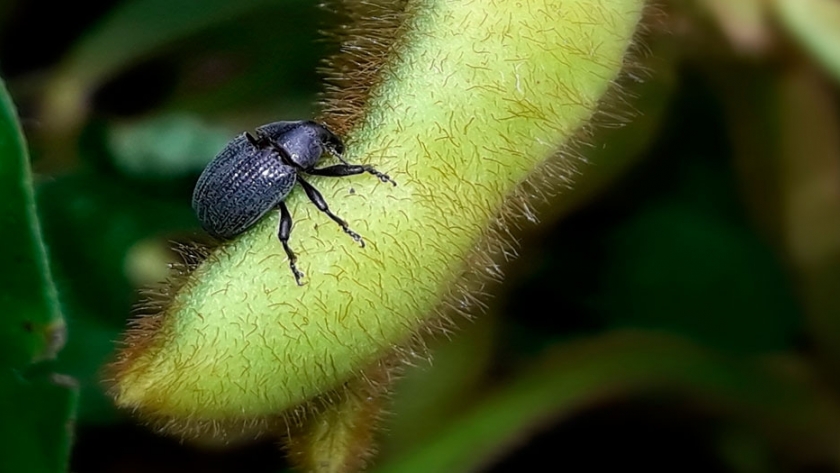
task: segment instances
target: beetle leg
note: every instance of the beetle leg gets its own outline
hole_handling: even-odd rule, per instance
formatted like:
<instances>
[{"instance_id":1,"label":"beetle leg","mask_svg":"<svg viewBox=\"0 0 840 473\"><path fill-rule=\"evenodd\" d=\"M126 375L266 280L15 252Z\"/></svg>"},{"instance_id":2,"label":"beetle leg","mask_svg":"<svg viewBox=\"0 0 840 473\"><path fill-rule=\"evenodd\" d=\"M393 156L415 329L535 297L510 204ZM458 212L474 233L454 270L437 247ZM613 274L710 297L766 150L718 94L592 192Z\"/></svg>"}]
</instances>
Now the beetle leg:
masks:
<instances>
[{"instance_id":1,"label":"beetle leg","mask_svg":"<svg viewBox=\"0 0 840 473\"><path fill-rule=\"evenodd\" d=\"M351 230L346 222L342 219L334 214L330 211L326 202L320 192L298 175L297 182L302 186L308 197L318 209L327 214L330 218L341 226L344 232L350 236L363 247L365 246L364 240L362 238L359 234Z\"/></svg>"},{"instance_id":2,"label":"beetle leg","mask_svg":"<svg viewBox=\"0 0 840 473\"><path fill-rule=\"evenodd\" d=\"M294 275L298 286L302 286L301 279L304 275L296 266L297 257L287 244L290 236L292 225L292 218L284 202L280 202L278 206L280 210L280 221L279 225L278 236L283 246L289 260L289 266Z\"/></svg>"},{"instance_id":3,"label":"beetle leg","mask_svg":"<svg viewBox=\"0 0 840 473\"><path fill-rule=\"evenodd\" d=\"M313 169L306 171L307 174L334 177L340 177L361 174L366 172L375 176L383 183L387 183L389 182L395 186L396 184L388 175L377 170L373 167L368 165L359 165L347 164L345 161L345 164L326 167L325 168Z\"/></svg>"}]
</instances>

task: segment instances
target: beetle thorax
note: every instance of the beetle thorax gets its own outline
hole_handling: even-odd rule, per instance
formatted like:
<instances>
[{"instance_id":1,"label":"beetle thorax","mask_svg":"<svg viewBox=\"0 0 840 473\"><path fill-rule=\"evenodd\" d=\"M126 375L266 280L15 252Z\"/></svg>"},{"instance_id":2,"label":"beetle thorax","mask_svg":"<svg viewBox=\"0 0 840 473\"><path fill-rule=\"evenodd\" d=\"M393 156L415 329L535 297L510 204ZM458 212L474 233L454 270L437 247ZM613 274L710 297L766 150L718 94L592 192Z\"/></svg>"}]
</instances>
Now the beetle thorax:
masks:
<instances>
[{"instance_id":1,"label":"beetle thorax","mask_svg":"<svg viewBox=\"0 0 840 473\"><path fill-rule=\"evenodd\" d=\"M280 147L286 151L292 163L302 169L311 169L317 164L323 152L323 148L321 143L309 128L302 127L290 130L277 140Z\"/></svg>"}]
</instances>

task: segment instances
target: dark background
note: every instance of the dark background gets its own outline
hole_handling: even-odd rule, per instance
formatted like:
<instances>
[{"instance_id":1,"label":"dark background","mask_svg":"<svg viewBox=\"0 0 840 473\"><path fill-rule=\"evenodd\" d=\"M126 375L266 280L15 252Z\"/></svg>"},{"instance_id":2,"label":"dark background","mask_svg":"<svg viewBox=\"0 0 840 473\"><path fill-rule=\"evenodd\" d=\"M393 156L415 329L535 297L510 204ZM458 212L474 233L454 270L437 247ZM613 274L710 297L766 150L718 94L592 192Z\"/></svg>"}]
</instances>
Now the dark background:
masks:
<instances>
[{"instance_id":1,"label":"dark background","mask_svg":"<svg viewBox=\"0 0 840 473\"><path fill-rule=\"evenodd\" d=\"M756 22L748 15L707 2L665 1L650 19L636 62L643 80L622 79L628 103L609 105L628 119L603 118L582 153L575 186L538 205L541 223L517 229L519 259L505 265L506 281L487 286L489 308L448 339L432 342L435 364L411 369L396 388L376 462L399 471L401 459L455 446L471 455L486 472L520 471L537 461L541 470L584 471L639 468L649 471L835 471L840 441L840 309L840 103L837 86L840 43L835 43L833 62L816 53L777 12ZM52 368L76 378L81 387L70 470L78 472L282 471L286 460L273 440L219 452L159 437L112 407L98 379L141 288L167 276L167 263L178 260L170 242L206 241L189 206L192 185L203 167L233 134L270 121L313 117L317 112L321 60L338 49L318 32L335 27L342 16L302 1L98 1L60 3L18 0L0 6L0 70L16 103L32 156L39 216L69 330L68 342ZM528 404L534 411L511 405L511 422L501 424L490 449L471 446L467 414L493 422L499 411L488 406L545 389L550 393Z\"/></svg>"}]
</instances>

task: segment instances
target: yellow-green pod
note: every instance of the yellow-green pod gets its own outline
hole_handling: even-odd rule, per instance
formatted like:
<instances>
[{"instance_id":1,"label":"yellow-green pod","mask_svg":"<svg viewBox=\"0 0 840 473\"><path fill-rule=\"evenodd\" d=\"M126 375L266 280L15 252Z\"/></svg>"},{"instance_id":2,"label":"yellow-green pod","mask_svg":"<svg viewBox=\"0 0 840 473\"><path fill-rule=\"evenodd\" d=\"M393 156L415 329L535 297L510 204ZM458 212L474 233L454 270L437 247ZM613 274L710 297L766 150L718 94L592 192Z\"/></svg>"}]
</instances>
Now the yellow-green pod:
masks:
<instances>
[{"instance_id":1,"label":"yellow-green pod","mask_svg":"<svg viewBox=\"0 0 840 473\"><path fill-rule=\"evenodd\" d=\"M245 234L213 251L189 276L161 312L138 321L116 363L113 380L116 403L156 419L193 421L196 425L233 424L241 426L271 418L344 383L407 342L436 318L436 307L450 295L465 271L483 270L470 254L498 217L503 204L540 164L557 152L588 121L619 74L644 7L643 0L413 0L408 3L391 50L375 52L384 56L365 105L345 136L348 161L374 165L398 182L397 188L366 174L340 179L311 177L333 210L365 238L368 247L360 248L297 190L286 200L295 222L290 243L297 253L308 284L299 288L289 273L285 253L277 238L277 215L272 215ZM377 38L373 20L362 33Z\"/></svg>"}]
</instances>

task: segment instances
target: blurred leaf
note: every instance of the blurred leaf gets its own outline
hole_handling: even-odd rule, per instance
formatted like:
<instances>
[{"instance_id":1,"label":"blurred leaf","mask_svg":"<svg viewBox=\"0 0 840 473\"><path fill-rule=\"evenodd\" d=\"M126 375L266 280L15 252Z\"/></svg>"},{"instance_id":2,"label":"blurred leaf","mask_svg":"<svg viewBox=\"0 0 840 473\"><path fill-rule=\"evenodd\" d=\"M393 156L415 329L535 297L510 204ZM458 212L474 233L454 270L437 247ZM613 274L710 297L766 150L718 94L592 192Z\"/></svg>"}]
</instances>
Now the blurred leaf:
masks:
<instances>
[{"instance_id":1,"label":"blurred leaf","mask_svg":"<svg viewBox=\"0 0 840 473\"><path fill-rule=\"evenodd\" d=\"M117 7L77 44L57 71L47 92L43 116L46 128L64 130L76 126L84 115L88 95L98 86L121 70L136 63L160 48L182 39L212 25L276 3L274 0L182 0L174 2L167 0L127 0Z\"/></svg>"},{"instance_id":2,"label":"blurred leaf","mask_svg":"<svg viewBox=\"0 0 840 473\"><path fill-rule=\"evenodd\" d=\"M768 444L740 426L728 426L718 437L718 450L721 457L726 462L733 473L770 473L781 470L774 463L773 452Z\"/></svg>"},{"instance_id":3,"label":"blurred leaf","mask_svg":"<svg viewBox=\"0 0 840 473\"><path fill-rule=\"evenodd\" d=\"M198 175L235 134L220 127L211 127L193 116L182 114L167 114L136 122L114 126L110 131L108 143L116 166L127 175L143 179L179 178L192 175Z\"/></svg>"},{"instance_id":4,"label":"blurred leaf","mask_svg":"<svg viewBox=\"0 0 840 473\"><path fill-rule=\"evenodd\" d=\"M187 110L200 115L205 119L209 116L240 128L251 128L258 124L285 119L299 119L313 114L316 95L320 90L321 78L317 72L323 57L327 56L329 48L318 29L324 28L322 12L309 2L273 3L272 9L265 9L245 15L238 21L226 22L192 37L167 51L167 57L178 67L177 81L164 110L174 112Z\"/></svg>"},{"instance_id":5,"label":"blurred leaf","mask_svg":"<svg viewBox=\"0 0 840 473\"><path fill-rule=\"evenodd\" d=\"M812 337L822 354L828 356L836 374L840 373L840 108L835 100L836 94L819 73L806 66L790 70L779 78L777 87L779 127L767 131L779 137L780 144L777 154L779 162L778 177L780 184L780 209L786 253L798 279L798 288L810 326Z\"/></svg>"},{"instance_id":6,"label":"blurred leaf","mask_svg":"<svg viewBox=\"0 0 840 473\"><path fill-rule=\"evenodd\" d=\"M141 186L133 186L113 176L98 174L80 173L45 182L38 187L38 199L42 214L45 239L51 248L53 269L71 335L58 363L59 369L72 375L79 380L82 393L79 417L82 422L102 422L112 420L115 413L111 402L104 396L100 370L113 352L113 345L124 328L132 306L137 300L137 289L129 278L127 256L135 246L153 238L161 239L198 228L187 196L168 197L159 195ZM157 262L164 268L167 262Z\"/></svg>"},{"instance_id":7,"label":"blurred leaf","mask_svg":"<svg viewBox=\"0 0 840 473\"><path fill-rule=\"evenodd\" d=\"M172 197L156 195L153 190L142 186L134 186L113 176L80 173L56 179L39 185L37 197L41 208L45 239L51 248L61 298L70 293L109 314L107 320L121 326L126 318L125 308L135 297L134 289L128 286L125 270L126 256L131 247L146 238L155 237L162 238L179 233L198 229L198 224L190 206L189 195Z\"/></svg>"},{"instance_id":8,"label":"blurred leaf","mask_svg":"<svg viewBox=\"0 0 840 473\"><path fill-rule=\"evenodd\" d=\"M604 249L606 262L602 275L602 289L592 297L592 305L603 311L613 326L663 329L684 335L731 353L757 353L783 350L791 345L793 329L797 326L797 306L783 271L768 248L751 232L723 220L709 216L686 204L663 202L644 209L624 224L612 230Z\"/></svg>"},{"instance_id":9,"label":"blurred leaf","mask_svg":"<svg viewBox=\"0 0 840 473\"><path fill-rule=\"evenodd\" d=\"M76 416L80 424L85 425L110 423L120 419L121 415L114 406L110 398L106 394L102 376L103 368L113 354L115 341L119 339L124 327L109 326L103 323L88 308L68 305L68 328L72 336L69 341L56 365L56 369L72 375L77 382L80 395Z\"/></svg>"},{"instance_id":10,"label":"blurred leaf","mask_svg":"<svg viewBox=\"0 0 840 473\"><path fill-rule=\"evenodd\" d=\"M477 395L493 357L494 342L497 334L497 313L484 313L465 325L449 338L440 337L433 341L429 349L431 356L430 363L418 362L418 366L411 367L395 384L393 398L389 411L393 414L384 419L386 433L381 440L383 453L387 455L406 451L433 435L449 422L452 417L470 403Z\"/></svg>"},{"instance_id":11,"label":"blurred leaf","mask_svg":"<svg viewBox=\"0 0 840 473\"><path fill-rule=\"evenodd\" d=\"M669 130L654 150L660 165L653 161L627 184L631 189L616 189L614 207L627 209L611 228L603 230L594 242L581 245L600 258L601 266L595 281L597 289L587 296L587 308L596 310L613 327L632 327L670 330L729 353L768 353L790 348L800 327L799 309L783 263L747 221L729 156L731 152L726 129L720 122L720 101L701 77L685 75L681 92L666 120Z\"/></svg>"},{"instance_id":12,"label":"blurred leaf","mask_svg":"<svg viewBox=\"0 0 840 473\"><path fill-rule=\"evenodd\" d=\"M700 0L699 3L711 13L735 49L741 53L758 54L768 48L771 40L770 25L767 20L767 7L766 0Z\"/></svg>"},{"instance_id":13,"label":"blurred leaf","mask_svg":"<svg viewBox=\"0 0 840 473\"><path fill-rule=\"evenodd\" d=\"M0 225L3 250L0 254L0 313L0 368L10 367L19 368L39 359L53 357L63 343L65 331L58 305L55 289L47 265L46 255L36 214L28 156L14 106L1 81L0 84L0 171Z\"/></svg>"},{"instance_id":14,"label":"blurred leaf","mask_svg":"<svg viewBox=\"0 0 840 473\"><path fill-rule=\"evenodd\" d=\"M835 368L839 367L840 301L836 296L840 287L840 178L837 172L840 161L839 109L834 105L831 86L809 63L799 62L779 73L777 68L742 68L711 72L725 103L741 189L752 217L764 235L787 260L793 270L797 291L810 331L809 335L822 353L832 359Z\"/></svg>"},{"instance_id":15,"label":"blurred leaf","mask_svg":"<svg viewBox=\"0 0 840 473\"><path fill-rule=\"evenodd\" d=\"M840 3L836 0L775 0L774 3L778 17L782 24L799 43L809 53L828 71L834 76L835 80L840 81Z\"/></svg>"},{"instance_id":16,"label":"blurred leaf","mask_svg":"<svg viewBox=\"0 0 840 473\"><path fill-rule=\"evenodd\" d=\"M70 448L73 435L73 415L79 392L70 378L57 375L39 375L28 379L8 370L0 370L0 437L3 447L3 453L0 457L0 471L20 473L61 473L67 471Z\"/></svg>"},{"instance_id":17,"label":"blurred leaf","mask_svg":"<svg viewBox=\"0 0 840 473\"><path fill-rule=\"evenodd\" d=\"M447 429L407 454L375 469L375 473L396 472L404 473L438 471L455 472L475 471L486 465L541 426L560 420L597 402L649 393L667 393L676 394L721 413L737 418L768 438L800 453L817 455L824 459L834 459L836 445L840 438L840 407L808 383L768 371L754 365L717 357L682 340L663 335L627 332L611 334L567 345L557 350L528 372L506 383L472 410L454 418Z\"/></svg>"},{"instance_id":18,"label":"blurred leaf","mask_svg":"<svg viewBox=\"0 0 840 473\"><path fill-rule=\"evenodd\" d=\"M570 217L542 241L543 249L525 246L524 252L533 252L528 261L534 267L527 280L519 282L512 307L516 324L530 330L518 349L527 352L541 343L551 343L575 333L590 333L607 328L637 328L669 330L729 353L767 353L791 348L801 330L800 310L784 264L746 220L738 194L737 181L732 170L725 128L720 123L718 105L703 83L692 83L684 76L682 89L663 120L666 127L647 161L629 173L593 206ZM546 317L539 311L519 311L526 304L530 306L548 305L563 313L563 317Z\"/></svg>"},{"instance_id":19,"label":"blurred leaf","mask_svg":"<svg viewBox=\"0 0 840 473\"><path fill-rule=\"evenodd\" d=\"M707 73L716 89L716 95L723 104L725 115L719 119L726 124L731 141L731 151L733 155L733 168L737 176L737 185L741 203L745 208L752 225L758 229L764 239L776 247L782 246L779 186L779 170L780 160L778 154L780 148L778 100L774 71L759 67L732 66L725 68L709 69Z\"/></svg>"}]
</instances>

